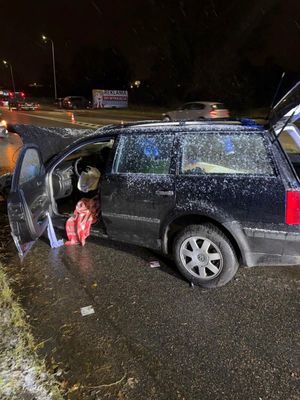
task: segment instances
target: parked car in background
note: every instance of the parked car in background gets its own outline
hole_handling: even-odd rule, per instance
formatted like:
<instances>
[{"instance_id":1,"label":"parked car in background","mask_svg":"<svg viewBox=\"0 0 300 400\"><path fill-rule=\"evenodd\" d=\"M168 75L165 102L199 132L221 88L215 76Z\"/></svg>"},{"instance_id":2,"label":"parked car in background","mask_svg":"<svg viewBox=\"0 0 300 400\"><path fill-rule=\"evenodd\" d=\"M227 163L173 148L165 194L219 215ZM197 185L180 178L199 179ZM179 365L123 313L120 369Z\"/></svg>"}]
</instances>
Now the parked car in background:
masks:
<instances>
[{"instance_id":1,"label":"parked car in background","mask_svg":"<svg viewBox=\"0 0 300 400\"><path fill-rule=\"evenodd\" d=\"M64 228L67 219L73 212L76 203L74 195L82 172L88 166L96 166L101 173L100 186L97 191L101 206L98 224L93 225L91 234L97 236L148 247L172 256L176 266L186 279L198 285L209 288L225 285L234 277L240 264L250 267L258 265L300 265L300 172L299 168L300 132L295 123L300 116L300 82L273 110L270 116L270 128L237 121L147 122L104 127L67 147L64 136L55 140L55 149L46 142L43 134L29 136L36 142L26 142L20 153L12 181L11 191L8 200L8 212L13 238L22 258L47 227L49 212L55 226ZM284 127L294 147L288 141L288 148L280 142Z\"/></svg>"},{"instance_id":2,"label":"parked car in background","mask_svg":"<svg viewBox=\"0 0 300 400\"><path fill-rule=\"evenodd\" d=\"M11 109L15 109L18 111L34 111L40 108L39 104L31 101L22 100L18 99L11 99L9 102L9 108Z\"/></svg>"},{"instance_id":3,"label":"parked car in background","mask_svg":"<svg viewBox=\"0 0 300 400\"><path fill-rule=\"evenodd\" d=\"M0 90L0 106L3 107L8 107L10 97L9 94L12 93L6 90Z\"/></svg>"},{"instance_id":4,"label":"parked car in background","mask_svg":"<svg viewBox=\"0 0 300 400\"><path fill-rule=\"evenodd\" d=\"M192 102L186 103L181 106L177 110L168 112L163 114L163 121L189 120L213 119L220 118L228 118L230 115L229 110L225 107L223 103L215 102L204 102L198 101L196 102Z\"/></svg>"},{"instance_id":5,"label":"parked car in background","mask_svg":"<svg viewBox=\"0 0 300 400\"><path fill-rule=\"evenodd\" d=\"M78 109L84 109L91 108L92 105L91 102L84 97L82 96L68 96L64 98L62 102L62 107L66 109L73 109L71 110Z\"/></svg>"},{"instance_id":6,"label":"parked car in background","mask_svg":"<svg viewBox=\"0 0 300 400\"><path fill-rule=\"evenodd\" d=\"M10 102L15 101L25 101L26 96L24 92L15 92L7 90L0 90L0 106L7 107L8 107Z\"/></svg>"},{"instance_id":7,"label":"parked car in background","mask_svg":"<svg viewBox=\"0 0 300 400\"><path fill-rule=\"evenodd\" d=\"M59 108L63 108L63 102L64 98L62 97L58 98L56 98L54 104L55 106Z\"/></svg>"}]
</instances>

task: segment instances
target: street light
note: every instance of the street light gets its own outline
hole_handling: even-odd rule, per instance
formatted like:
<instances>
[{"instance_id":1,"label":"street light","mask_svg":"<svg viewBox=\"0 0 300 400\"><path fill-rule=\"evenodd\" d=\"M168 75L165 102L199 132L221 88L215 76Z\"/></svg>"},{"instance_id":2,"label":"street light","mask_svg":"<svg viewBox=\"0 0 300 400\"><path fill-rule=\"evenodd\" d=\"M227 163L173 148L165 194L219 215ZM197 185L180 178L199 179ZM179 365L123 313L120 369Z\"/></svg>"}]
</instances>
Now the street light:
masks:
<instances>
[{"instance_id":1,"label":"street light","mask_svg":"<svg viewBox=\"0 0 300 400\"><path fill-rule=\"evenodd\" d=\"M54 92L55 100L57 97L57 93L56 76L55 59L54 44L53 40L49 38L44 35L42 35L42 39L46 44L49 40L51 42L52 54L53 72L54 88Z\"/></svg>"},{"instance_id":2,"label":"street light","mask_svg":"<svg viewBox=\"0 0 300 400\"><path fill-rule=\"evenodd\" d=\"M7 61L5 60L3 60L3 64L6 66L9 66L10 68L11 77L12 85L14 94L15 96L15 85L13 71L12 65Z\"/></svg>"}]
</instances>

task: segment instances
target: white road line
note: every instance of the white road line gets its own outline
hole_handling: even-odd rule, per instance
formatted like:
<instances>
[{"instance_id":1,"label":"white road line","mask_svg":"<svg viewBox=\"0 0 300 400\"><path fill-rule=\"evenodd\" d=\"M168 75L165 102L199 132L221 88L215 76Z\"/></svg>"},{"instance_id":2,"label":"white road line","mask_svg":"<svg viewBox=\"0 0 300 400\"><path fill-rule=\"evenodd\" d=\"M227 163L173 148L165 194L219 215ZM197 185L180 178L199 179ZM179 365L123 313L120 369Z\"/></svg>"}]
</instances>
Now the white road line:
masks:
<instances>
[{"instance_id":1,"label":"white road line","mask_svg":"<svg viewBox=\"0 0 300 400\"><path fill-rule=\"evenodd\" d=\"M87 126L92 128L96 128L96 129L106 124L98 124L86 123L78 121L74 122L70 121L60 118L56 118L45 116L29 114L30 113L23 113L22 111L22 115L30 116L30 117L34 118L38 118L42 119L47 120L58 122L62 122L66 124L82 126Z\"/></svg>"}]
</instances>

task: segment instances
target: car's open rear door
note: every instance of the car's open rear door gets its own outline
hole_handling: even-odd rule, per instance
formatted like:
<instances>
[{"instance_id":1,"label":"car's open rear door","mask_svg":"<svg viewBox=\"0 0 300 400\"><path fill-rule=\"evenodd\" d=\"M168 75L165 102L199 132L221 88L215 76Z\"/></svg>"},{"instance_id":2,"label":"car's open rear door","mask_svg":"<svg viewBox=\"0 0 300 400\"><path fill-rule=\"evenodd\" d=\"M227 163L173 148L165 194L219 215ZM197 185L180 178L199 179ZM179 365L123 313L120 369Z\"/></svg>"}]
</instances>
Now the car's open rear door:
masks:
<instances>
[{"instance_id":1,"label":"car's open rear door","mask_svg":"<svg viewBox=\"0 0 300 400\"><path fill-rule=\"evenodd\" d=\"M50 201L49 191L47 190L46 175L40 152L37 146L31 144L24 146L19 155L12 181L11 191L8 197L8 213L12 235L20 257L24 257L35 241L42 235L48 224L48 219L47 214L49 209Z\"/></svg>"},{"instance_id":2,"label":"car's open rear door","mask_svg":"<svg viewBox=\"0 0 300 400\"><path fill-rule=\"evenodd\" d=\"M300 80L273 108L270 113L269 120L270 125L276 130L281 126L282 126L286 123L295 123L300 117Z\"/></svg>"}]
</instances>

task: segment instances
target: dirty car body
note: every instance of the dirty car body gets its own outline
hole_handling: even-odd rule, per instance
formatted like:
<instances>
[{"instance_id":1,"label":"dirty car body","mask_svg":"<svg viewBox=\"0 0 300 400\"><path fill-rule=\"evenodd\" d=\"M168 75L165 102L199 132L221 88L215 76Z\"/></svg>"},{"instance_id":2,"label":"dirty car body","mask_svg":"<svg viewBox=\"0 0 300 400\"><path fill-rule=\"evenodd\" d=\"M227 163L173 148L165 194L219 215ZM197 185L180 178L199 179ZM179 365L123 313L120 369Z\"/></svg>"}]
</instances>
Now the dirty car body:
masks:
<instances>
[{"instance_id":1,"label":"dirty car body","mask_svg":"<svg viewBox=\"0 0 300 400\"><path fill-rule=\"evenodd\" d=\"M13 236L19 252L23 256L47 227L47 214L51 215L54 225L63 229L78 196L76 184L81 163L85 164L101 158L101 178L97 194L100 199L101 209L98 223L92 226L91 234L97 236L148 247L172 255L179 270L188 280L205 287L215 287L224 285L232 279L240 264L250 267L258 265L300 265L300 185L297 162L294 166L278 139L278 130L235 122L221 122L194 122L178 123L146 122L102 128L84 139L76 141L45 163L36 144L26 144L20 154L13 178L11 191L8 201L8 212Z\"/></svg>"}]
</instances>

